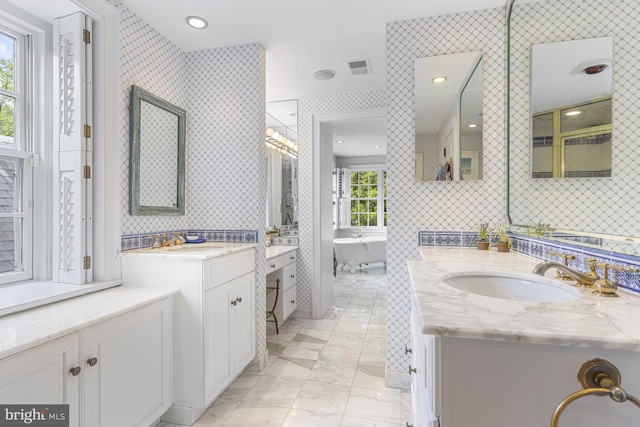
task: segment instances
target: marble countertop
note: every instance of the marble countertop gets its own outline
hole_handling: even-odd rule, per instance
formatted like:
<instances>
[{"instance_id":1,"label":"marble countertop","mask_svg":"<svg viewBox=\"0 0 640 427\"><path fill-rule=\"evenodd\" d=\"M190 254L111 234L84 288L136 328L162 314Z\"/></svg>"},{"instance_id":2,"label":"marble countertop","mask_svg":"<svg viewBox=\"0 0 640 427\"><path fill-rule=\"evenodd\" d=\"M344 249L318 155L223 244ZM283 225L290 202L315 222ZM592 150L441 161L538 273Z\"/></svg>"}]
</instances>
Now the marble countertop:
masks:
<instances>
[{"instance_id":1,"label":"marble countertop","mask_svg":"<svg viewBox=\"0 0 640 427\"><path fill-rule=\"evenodd\" d=\"M273 245L266 248L266 260L272 259L285 253L297 250L299 246L283 245Z\"/></svg>"},{"instance_id":2,"label":"marble countertop","mask_svg":"<svg viewBox=\"0 0 640 427\"><path fill-rule=\"evenodd\" d=\"M134 309L155 302L178 292L175 290L122 286L112 288L73 298L0 318L0 359L17 353L77 331Z\"/></svg>"},{"instance_id":3,"label":"marble countertop","mask_svg":"<svg viewBox=\"0 0 640 427\"><path fill-rule=\"evenodd\" d=\"M640 294L618 288L619 298L605 298L592 295L591 290L579 288L580 296L570 301L547 303L519 301L488 297L459 290L445 284L441 279L448 274L469 271L493 271L530 273L540 261L515 252L503 253L466 248L420 247L423 260L408 260L409 272L413 287L412 292L423 321L422 331L427 334L466 338L483 339L593 348L640 351ZM545 276L552 279L555 275L555 269L550 269Z\"/></svg>"},{"instance_id":4,"label":"marble countertop","mask_svg":"<svg viewBox=\"0 0 640 427\"><path fill-rule=\"evenodd\" d=\"M206 259L227 255L232 253L256 247L257 243L239 243L217 242L206 242L202 243L186 243L181 245L171 246L156 249L148 248L120 252L122 256L135 256L158 257Z\"/></svg>"}]
</instances>

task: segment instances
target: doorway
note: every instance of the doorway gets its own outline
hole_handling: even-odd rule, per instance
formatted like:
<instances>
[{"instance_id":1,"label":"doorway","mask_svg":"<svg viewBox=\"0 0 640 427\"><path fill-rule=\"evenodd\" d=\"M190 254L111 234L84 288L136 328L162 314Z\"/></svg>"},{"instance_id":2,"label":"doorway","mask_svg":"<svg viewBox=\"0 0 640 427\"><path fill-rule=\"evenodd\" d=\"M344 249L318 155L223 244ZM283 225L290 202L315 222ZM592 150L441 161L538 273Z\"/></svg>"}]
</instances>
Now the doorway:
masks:
<instances>
[{"instance_id":1,"label":"doorway","mask_svg":"<svg viewBox=\"0 0 640 427\"><path fill-rule=\"evenodd\" d=\"M313 114L312 122L313 126L312 159L312 210L313 214L312 231L313 265L312 298L312 318L322 318L333 303L334 288L333 263L333 240L334 236L333 217L332 171L334 166L333 129L337 124L344 130L346 123L360 123L376 119L385 120L386 112L384 108Z\"/></svg>"}]
</instances>

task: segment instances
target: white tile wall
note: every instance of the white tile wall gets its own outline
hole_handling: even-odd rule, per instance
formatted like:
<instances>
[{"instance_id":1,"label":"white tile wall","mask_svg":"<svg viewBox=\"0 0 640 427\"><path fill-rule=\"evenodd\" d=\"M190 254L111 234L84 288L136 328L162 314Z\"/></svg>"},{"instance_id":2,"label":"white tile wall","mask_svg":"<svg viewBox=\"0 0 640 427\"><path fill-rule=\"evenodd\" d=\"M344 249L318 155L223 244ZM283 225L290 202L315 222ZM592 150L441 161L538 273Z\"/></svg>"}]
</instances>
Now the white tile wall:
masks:
<instances>
[{"instance_id":1,"label":"white tile wall","mask_svg":"<svg viewBox=\"0 0 640 427\"><path fill-rule=\"evenodd\" d=\"M122 31L120 36L122 93L121 100L122 188L122 235L134 235L162 230L226 230L226 235L246 237L244 230L263 230L266 222L266 157L264 140L266 67L264 49L258 43L184 53L116 0L108 0L120 10ZM187 110L186 215L174 217L132 216L128 215L129 113L129 90L132 83ZM257 351L260 356L266 352L266 312L264 237L259 232L256 262L256 314Z\"/></svg>"},{"instance_id":2,"label":"white tile wall","mask_svg":"<svg viewBox=\"0 0 640 427\"><path fill-rule=\"evenodd\" d=\"M415 149L416 153L423 153L423 180L435 180L440 169L439 158L437 155L438 151L438 134L430 134L428 135L416 135Z\"/></svg>"},{"instance_id":3,"label":"white tile wall","mask_svg":"<svg viewBox=\"0 0 640 427\"><path fill-rule=\"evenodd\" d=\"M187 71L185 55L181 50L118 1L109 0L120 12L121 20L120 43L120 68L121 90L120 105L121 143L121 198L122 234L146 233L161 230L181 230L187 228L187 216L129 216L129 123L130 117L129 110L131 85L136 85L182 108L187 109Z\"/></svg>"},{"instance_id":4,"label":"white tile wall","mask_svg":"<svg viewBox=\"0 0 640 427\"><path fill-rule=\"evenodd\" d=\"M597 0L581 1L552 0L515 6L512 16L511 73L510 156L511 216L513 223L524 224L544 222L556 228L596 231L620 235L637 235L640 228L639 204L640 188L640 170L637 166L640 159L640 152L637 148L638 118L640 111L638 96L640 81L637 76L640 65L640 33L639 28L640 2L620 0ZM603 36L613 36L614 69L612 178L550 179L530 179L529 114L530 45ZM617 215L608 215L612 208Z\"/></svg>"},{"instance_id":5,"label":"white tile wall","mask_svg":"<svg viewBox=\"0 0 640 427\"><path fill-rule=\"evenodd\" d=\"M419 258L416 237L419 230L474 230L481 221L495 223L505 219L504 82L504 8L497 8L387 24L387 97L388 233L388 305L387 370L405 372L409 361L403 347L410 342L409 324L410 302L410 288L406 260ZM415 182L414 167L415 136L414 127L414 59L421 57L465 52L483 51L484 100L483 101L484 135L483 180L470 182Z\"/></svg>"}]
</instances>

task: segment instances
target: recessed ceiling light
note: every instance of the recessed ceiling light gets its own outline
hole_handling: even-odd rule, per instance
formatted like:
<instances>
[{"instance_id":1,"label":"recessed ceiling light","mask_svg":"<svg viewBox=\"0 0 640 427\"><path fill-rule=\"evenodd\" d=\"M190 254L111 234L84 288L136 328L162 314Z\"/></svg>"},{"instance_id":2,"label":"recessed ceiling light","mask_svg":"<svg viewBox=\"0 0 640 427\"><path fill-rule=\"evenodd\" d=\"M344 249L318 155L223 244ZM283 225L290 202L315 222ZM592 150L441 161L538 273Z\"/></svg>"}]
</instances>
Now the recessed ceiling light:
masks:
<instances>
[{"instance_id":1,"label":"recessed ceiling light","mask_svg":"<svg viewBox=\"0 0 640 427\"><path fill-rule=\"evenodd\" d=\"M374 149L378 149L381 147L378 145L373 146Z\"/></svg>"},{"instance_id":2,"label":"recessed ceiling light","mask_svg":"<svg viewBox=\"0 0 640 427\"><path fill-rule=\"evenodd\" d=\"M313 76L318 80L328 80L333 78L336 76L336 72L331 70L321 70L316 72L315 72Z\"/></svg>"},{"instance_id":3,"label":"recessed ceiling light","mask_svg":"<svg viewBox=\"0 0 640 427\"><path fill-rule=\"evenodd\" d=\"M186 19L186 23L193 28L198 29L203 29L207 27L208 26L208 22L204 19L200 17L196 16L188 16Z\"/></svg>"},{"instance_id":4,"label":"recessed ceiling light","mask_svg":"<svg viewBox=\"0 0 640 427\"><path fill-rule=\"evenodd\" d=\"M437 76L433 78L432 77L432 82L435 83L441 83L446 81L447 79L447 77L445 76Z\"/></svg>"},{"instance_id":5,"label":"recessed ceiling light","mask_svg":"<svg viewBox=\"0 0 640 427\"><path fill-rule=\"evenodd\" d=\"M474 128L478 126L475 124L469 124L469 128Z\"/></svg>"},{"instance_id":6,"label":"recessed ceiling light","mask_svg":"<svg viewBox=\"0 0 640 427\"><path fill-rule=\"evenodd\" d=\"M570 111L564 114L567 116L575 116L581 114L581 111L573 110L575 111Z\"/></svg>"},{"instance_id":7,"label":"recessed ceiling light","mask_svg":"<svg viewBox=\"0 0 640 427\"><path fill-rule=\"evenodd\" d=\"M341 144L345 141L341 140L337 140L336 142L337 144Z\"/></svg>"}]
</instances>

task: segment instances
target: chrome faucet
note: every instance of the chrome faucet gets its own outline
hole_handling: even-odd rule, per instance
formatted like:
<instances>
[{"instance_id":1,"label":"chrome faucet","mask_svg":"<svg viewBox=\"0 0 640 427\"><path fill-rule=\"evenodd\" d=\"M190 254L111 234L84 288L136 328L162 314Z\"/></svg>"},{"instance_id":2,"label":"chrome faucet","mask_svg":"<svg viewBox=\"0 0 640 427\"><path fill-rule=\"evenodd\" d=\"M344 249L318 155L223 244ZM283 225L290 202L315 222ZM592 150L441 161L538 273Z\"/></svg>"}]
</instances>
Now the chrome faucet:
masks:
<instances>
[{"instance_id":1,"label":"chrome faucet","mask_svg":"<svg viewBox=\"0 0 640 427\"><path fill-rule=\"evenodd\" d=\"M552 261L542 262L536 265L533 271L533 273L540 275L544 275L545 272L552 268L556 268L562 271L563 274L572 278L576 281L579 286L592 287L600 278L595 271L596 267L596 261L594 258L590 258L588 262L590 270L588 273L584 273L569 267L561 263Z\"/></svg>"}]
</instances>

